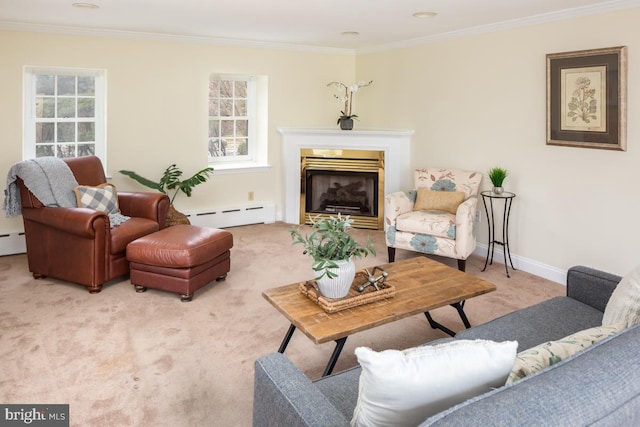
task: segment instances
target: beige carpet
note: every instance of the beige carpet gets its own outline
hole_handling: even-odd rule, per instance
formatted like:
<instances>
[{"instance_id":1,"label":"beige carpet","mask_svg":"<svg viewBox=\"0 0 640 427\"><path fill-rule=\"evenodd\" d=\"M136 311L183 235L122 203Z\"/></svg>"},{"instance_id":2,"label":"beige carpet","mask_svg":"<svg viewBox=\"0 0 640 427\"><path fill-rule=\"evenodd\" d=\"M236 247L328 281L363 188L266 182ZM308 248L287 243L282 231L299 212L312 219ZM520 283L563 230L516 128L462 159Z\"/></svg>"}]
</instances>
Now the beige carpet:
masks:
<instances>
[{"instance_id":1,"label":"beige carpet","mask_svg":"<svg viewBox=\"0 0 640 427\"><path fill-rule=\"evenodd\" d=\"M26 255L0 257L0 403L69 403L71 426L247 426L251 424L254 360L261 355L276 351L289 323L260 296L264 289L308 279L310 275L310 259L301 253L301 246L291 247L286 223L231 228L235 245L232 251L232 269L226 281L213 283L196 292L193 302L182 303L177 295L153 290L137 294L127 279L106 284L101 293L91 295L83 287L51 279L34 280L28 271ZM472 258L467 262L467 272L482 277L498 286L498 291L467 301L466 311L472 324L482 323L503 314L564 293L563 286L517 271L508 279L501 264L495 264L481 274L484 259ZM443 332L431 330L424 316L416 316L349 337L335 372L352 366L356 363L353 351L356 346L368 346L376 349L405 348L444 336ZM300 333L296 332L286 352L298 367L311 378L317 378L321 373L333 348L333 343L316 346ZM357 261L360 267L386 263L386 250L382 231L354 230L354 235L362 242L369 233L375 238L378 255ZM453 329L461 329L462 325L454 309L447 307L433 311L434 317ZM397 258L403 259L417 254L399 250ZM455 262L439 259L454 267Z\"/></svg>"}]
</instances>

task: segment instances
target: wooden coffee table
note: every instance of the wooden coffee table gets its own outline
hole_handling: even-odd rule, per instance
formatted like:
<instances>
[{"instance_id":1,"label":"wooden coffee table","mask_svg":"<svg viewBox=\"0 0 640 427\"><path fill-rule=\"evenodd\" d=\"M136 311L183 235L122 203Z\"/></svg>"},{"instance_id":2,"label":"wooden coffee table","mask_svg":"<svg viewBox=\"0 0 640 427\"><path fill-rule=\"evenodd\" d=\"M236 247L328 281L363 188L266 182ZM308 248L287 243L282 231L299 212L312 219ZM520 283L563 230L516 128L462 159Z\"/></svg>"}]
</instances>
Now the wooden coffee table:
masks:
<instances>
[{"instance_id":1,"label":"wooden coffee table","mask_svg":"<svg viewBox=\"0 0 640 427\"><path fill-rule=\"evenodd\" d=\"M295 330L299 329L316 344L335 341L336 345L323 375L329 375L332 371L348 336L366 330L417 314L424 313L431 327L440 329L454 337L455 332L435 321L431 316L429 311L449 304L457 310L465 327L469 328L470 324L464 312L464 304L467 299L496 290L495 285L479 278L465 273L425 257L418 257L379 266L389 273L387 282L397 289L394 297L381 300L333 313L327 313L317 304L301 293L298 283L267 290L263 292L263 297L288 319L291 323L278 351L284 352Z\"/></svg>"}]
</instances>

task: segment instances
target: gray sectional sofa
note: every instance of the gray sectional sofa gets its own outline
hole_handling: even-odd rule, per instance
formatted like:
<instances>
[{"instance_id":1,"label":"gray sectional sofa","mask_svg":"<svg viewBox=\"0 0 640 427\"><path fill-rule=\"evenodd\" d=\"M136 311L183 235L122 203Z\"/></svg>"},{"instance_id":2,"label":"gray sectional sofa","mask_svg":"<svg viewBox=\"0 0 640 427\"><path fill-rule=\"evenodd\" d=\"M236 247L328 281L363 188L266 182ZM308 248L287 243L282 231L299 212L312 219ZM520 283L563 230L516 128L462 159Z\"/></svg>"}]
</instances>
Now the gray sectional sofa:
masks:
<instances>
[{"instance_id":1,"label":"gray sectional sofa","mask_svg":"<svg viewBox=\"0 0 640 427\"><path fill-rule=\"evenodd\" d=\"M494 425L517 426L579 426L583 425L612 426L640 425L640 327L632 327L622 332L599 342L579 353L536 374L483 394L426 419L420 426L489 426ZM312 382L283 354L273 353L259 358L255 364L253 425L258 426L348 426L357 401L360 368L356 367ZM460 332L455 339L517 340L521 351L550 340L556 340L581 330L600 325L606 305L621 277L578 265L570 269L567 276L567 296L554 298Z\"/></svg>"}]
</instances>

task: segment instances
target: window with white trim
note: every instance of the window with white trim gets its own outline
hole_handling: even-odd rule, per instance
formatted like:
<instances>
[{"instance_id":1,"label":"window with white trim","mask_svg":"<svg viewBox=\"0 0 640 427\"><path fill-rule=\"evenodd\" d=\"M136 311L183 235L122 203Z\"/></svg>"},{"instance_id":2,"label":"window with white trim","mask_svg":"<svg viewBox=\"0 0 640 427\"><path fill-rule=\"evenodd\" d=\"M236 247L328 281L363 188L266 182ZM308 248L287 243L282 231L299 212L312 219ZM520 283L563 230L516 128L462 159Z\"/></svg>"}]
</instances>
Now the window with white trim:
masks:
<instances>
[{"instance_id":1,"label":"window with white trim","mask_svg":"<svg viewBox=\"0 0 640 427\"><path fill-rule=\"evenodd\" d=\"M106 146L105 135L105 70L57 68L26 67L24 82L24 124L23 159L50 156L62 158L96 155L105 163Z\"/></svg>"},{"instance_id":2,"label":"window with white trim","mask_svg":"<svg viewBox=\"0 0 640 427\"><path fill-rule=\"evenodd\" d=\"M212 74L209 79L208 146L209 163L220 169L240 168L266 165L266 102L266 77L239 75L226 75Z\"/></svg>"}]
</instances>

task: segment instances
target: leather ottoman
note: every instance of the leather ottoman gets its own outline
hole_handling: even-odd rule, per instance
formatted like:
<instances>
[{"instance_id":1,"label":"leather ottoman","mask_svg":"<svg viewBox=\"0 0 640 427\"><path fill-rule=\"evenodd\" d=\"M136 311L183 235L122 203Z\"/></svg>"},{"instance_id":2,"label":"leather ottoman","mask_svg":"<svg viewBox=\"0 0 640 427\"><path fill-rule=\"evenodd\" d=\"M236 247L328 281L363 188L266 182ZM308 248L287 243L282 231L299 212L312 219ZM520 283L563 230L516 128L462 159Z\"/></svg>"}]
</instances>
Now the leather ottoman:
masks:
<instances>
[{"instance_id":1,"label":"leather ottoman","mask_svg":"<svg viewBox=\"0 0 640 427\"><path fill-rule=\"evenodd\" d=\"M127 245L126 255L130 265L130 280L137 292L145 292L147 288L158 289L179 294L183 302L191 301L195 291L215 280L224 280L230 269L230 250L233 245L233 235L227 231L191 225L175 225L135 240Z\"/></svg>"}]
</instances>

